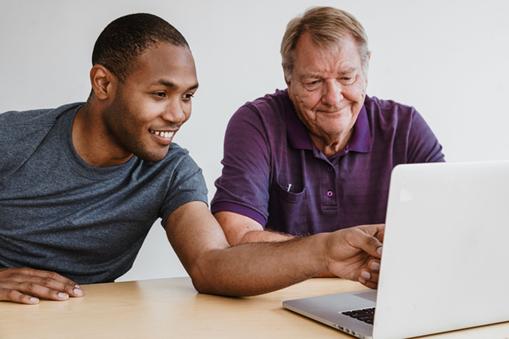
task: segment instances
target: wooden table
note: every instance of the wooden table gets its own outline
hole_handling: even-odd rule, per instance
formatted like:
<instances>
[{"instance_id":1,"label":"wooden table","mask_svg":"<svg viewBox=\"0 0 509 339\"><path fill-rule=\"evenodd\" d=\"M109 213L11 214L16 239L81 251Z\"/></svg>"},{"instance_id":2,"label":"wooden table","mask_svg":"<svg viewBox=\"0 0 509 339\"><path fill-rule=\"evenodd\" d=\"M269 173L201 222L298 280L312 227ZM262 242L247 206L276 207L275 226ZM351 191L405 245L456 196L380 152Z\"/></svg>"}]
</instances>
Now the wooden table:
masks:
<instances>
[{"instance_id":1,"label":"wooden table","mask_svg":"<svg viewBox=\"0 0 509 339\"><path fill-rule=\"evenodd\" d=\"M363 289L361 285L353 282L336 279L312 279L285 289L255 297L243 298L229 298L198 294L194 289L189 278L169 278L164 279L89 285L82 286L87 296L83 298L73 298L64 302L42 301L37 305L22 305L4 302L0 302L0 339L21 338L53 339L60 338L187 338L327 338L350 337L338 331L283 309L281 305L281 300ZM445 334L436 337L459 338L509 338L509 322L496 325Z\"/></svg>"}]
</instances>

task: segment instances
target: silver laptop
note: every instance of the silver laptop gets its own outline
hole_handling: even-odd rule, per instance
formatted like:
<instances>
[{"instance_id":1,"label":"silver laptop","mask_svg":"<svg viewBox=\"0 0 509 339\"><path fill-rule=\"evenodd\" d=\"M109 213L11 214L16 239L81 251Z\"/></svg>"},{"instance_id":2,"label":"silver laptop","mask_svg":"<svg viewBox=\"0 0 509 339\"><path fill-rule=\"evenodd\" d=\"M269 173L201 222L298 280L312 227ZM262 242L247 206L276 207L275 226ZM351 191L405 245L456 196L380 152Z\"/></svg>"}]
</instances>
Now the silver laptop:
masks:
<instances>
[{"instance_id":1,"label":"silver laptop","mask_svg":"<svg viewBox=\"0 0 509 339\"><path fill-rule=\"evenodd\" d=\"M500 322L509 321L509 161L476 163L450 163L399 165L393 170L389 195L383 253L378 289L354 293L348 293L284 301L283 307L360 338L398 338L418 336Z\"/></svg>"}]
</instances>

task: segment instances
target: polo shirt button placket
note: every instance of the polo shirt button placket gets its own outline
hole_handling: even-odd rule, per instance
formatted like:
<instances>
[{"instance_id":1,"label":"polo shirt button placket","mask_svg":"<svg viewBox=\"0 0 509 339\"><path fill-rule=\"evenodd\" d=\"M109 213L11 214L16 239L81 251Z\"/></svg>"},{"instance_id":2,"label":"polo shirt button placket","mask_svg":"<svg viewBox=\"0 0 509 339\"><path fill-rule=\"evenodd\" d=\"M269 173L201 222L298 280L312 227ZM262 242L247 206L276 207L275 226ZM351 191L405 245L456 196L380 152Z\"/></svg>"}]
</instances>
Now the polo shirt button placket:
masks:
<instances>
[{"instance_id":1,"label":"polo shirt button placket","mask_svg":"<svg viewBox=\"0 0 509 339\"><path fill-rule=\"evenodd\" d=\"M334 190L332 189L327 189L321 194L324 194L321 199L322 205L322 211L327 214L333 214L337 213L337 209L336 194Z\"/></svg>"}]
</instances>

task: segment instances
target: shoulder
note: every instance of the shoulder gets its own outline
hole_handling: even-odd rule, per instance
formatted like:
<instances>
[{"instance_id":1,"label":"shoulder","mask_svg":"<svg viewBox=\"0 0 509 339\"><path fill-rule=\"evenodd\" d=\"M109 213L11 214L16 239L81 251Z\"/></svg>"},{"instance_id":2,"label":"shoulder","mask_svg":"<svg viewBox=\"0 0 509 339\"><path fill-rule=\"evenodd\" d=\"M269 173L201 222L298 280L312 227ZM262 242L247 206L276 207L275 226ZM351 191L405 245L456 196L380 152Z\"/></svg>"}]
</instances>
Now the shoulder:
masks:
<instances>
[{"instance_id":1,"label":"shoulder","mask_svg":"<svg viewBox=\"0 0 509 339\"><path fill-rule=\"evenodd\" d=\"M287 90L276 90L275 92L256 99L250 102L247 102L245 106L249 107L253 110L257 111L263 114L278 113L283 112L288 109L292 106Z\"/></svg>"},{"instance_id":2,"label":"shoulder","mask_svg":"<svg viewBox=\"0 0 509 339\"><path fill-rule=\"evenodd\" d=\"M39 136L45 136L54 125L59 116L68 111L78 107L83 103L75 103L62 106L52 109L43 109L24 111L11 111L0 114L0 148L5 147L12 147L12 144L22 142L23 144L28 143L37 142Z\"/></svg>"},{"instance_id":3,"label":"shoulder","mask_svg":"<svg viewBox=\"0 0 509 339\"><path fill-rule=\"evenodd\" d=\"M31 127L34 129L43 129L46 127L52 127L55 121L60 115L69 110L78 107L84 103L72 103L55 108L45 109L38 109L23 111L10 111L0 114L0 128L3 130L1 131L23 126L26 127Z\"/></svg>"},{"instance_id":4,"label":"shoulder","mask_svg":"<svg viewBox=\"0 0 509 339\"><path fill-rule=\"evenodd\" d=\"M369 97L367 95L364 106L371 124L375 127L382 130L407 130L411 128L413 124L417 123L419 124L424 122L423 118L417 110L412 106L400 103L393 100L386 100L375 97Z\"/></svg>"},{"instance_id":5,"label":"shoulder","mask_svg":"<svg viewBox=\"0 0 509 339\"><path fill-rule=\"evenodd\" d=\"M373 97L370 98L366 97L365 106L370 124L372 134L379 149L391 149L394 151L393 156L399 159L398 163L428 162L443 161L444 157L442 152L442 148L432 130L419 112L414 107L396 102L392 100L384 100ZM389 143L393 146L388 147Z\"/></svg>"},{"instance_id":6,"label":"shoulder","mask_svg":"<svg viewBox=\"0 0 509 339\"><path fill-rule=\"evenodd\" d=\"M289 98L286 90L276 90L274 93L265 95L254 100L246 103L239 108L233 115L231 121L235 122L248 120L253 121L257 120L266 123L283 119L285 119L286 112L293 109L293 106Z\"/></svg>"},{"instance_id":7,"label":"shoulder","mask_svg":"<svg viewBox=\"0 0 509 339\"><path fill-rule=\"evenodd\" d=\"M366 96L365 105L367 111L371 116L380 118L381 119L392 119L409 118L417 113L416 109L412 106L400 103L393 100L388 100L382 99L375 97L370 97Z\"/></svg>"},{"instance_id":8,"label":"shoulder","mask_svg":"<svg viewBox=\"0 0 509 339\"><path fill-rule=\"evenodd\" d=\"M206 186L201 169L191 156L187 150L181 147L177 143L172 143L170 148L164 158L155 162L151 162L138 158L132 164L128 171L130 177L135 184L142 183L143 187L148 191L155 190L165 195L173 195L179 193L185 187L201 191L206 191Z\"/></svg>"},{"instance_id":9,"label":"shoulder","mask_svg":"<svg viewBox=\"0 0 509 339\"><path fill-rule=\"evenodd\" d=\"M182 147L176 143L172 143L171 146L166 155L162 160L156 163L152 164L160 168L168 173L176 174L175 171L179 172L193 172L202 171L198 165L190 155L188 150Z\"/></svg>"},{"instance_id":10,"label":"shoulder","mask_svg":"<svg viewBox=\"0 0 509 339\"><path fill-rule=\"evenodd\" d=\"M0 153L2 157L0 164L0 172L3 177L16 170L24 161L30 157L55 124L59 116L72 109L79 107L82 103L76 103L58 107L53 109L43 109L24 111L11 111L0 114Z\"/></svg>"},{"instance_id":11,"label":"shoulder","mask_svg":"<svg viewBox=\"0 0 509 339\"><path fill-rule=\"evenodd\" d=\"M192 159L190 155L188 150L182 147L178 144L173 142L168 152L163 161L166 162L174 162L175 160L180 161L186 159Z\"/></svg>"}]
</instances>

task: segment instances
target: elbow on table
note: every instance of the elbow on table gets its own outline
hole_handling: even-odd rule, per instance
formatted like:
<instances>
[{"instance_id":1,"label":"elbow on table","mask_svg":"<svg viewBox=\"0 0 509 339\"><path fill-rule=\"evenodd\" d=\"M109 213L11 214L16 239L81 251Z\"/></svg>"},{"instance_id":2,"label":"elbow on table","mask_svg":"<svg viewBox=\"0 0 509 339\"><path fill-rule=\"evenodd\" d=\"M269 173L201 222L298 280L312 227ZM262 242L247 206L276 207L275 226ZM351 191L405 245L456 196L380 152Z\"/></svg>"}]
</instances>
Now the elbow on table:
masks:
<instances>
[{"instance_id":1,"label":"elbow on table","mask_svg":"<svg viewBox=\"0 0 509 339\"><path fill-rule=\"evenodd\" d=\"M267 291L263 289L254 288L250 283L241 283L246 281L246 277L243 272L237 272L238 276L233 273L235 270L224 269L225 263L214 257L214 253L209 253L196 260L188 272L191 278L193 286L199 293L230 297L240 297L253 296Z\"/></svg>"},{"instance_id":2,"label":"elbow on table","mask_svg":"<svg viewBox=\"0 0 509 339\"><path fill-rule=\"evenodd\" d=\"M238 296L234 293L228 293L228 289L224 281L225 279L221 275L216 268L221 264L211 262L210 258L213 254L210 253L202 255L196 259L188 270L193 286L199 293L226 296Z\"/></svg>"}]
</instances>

